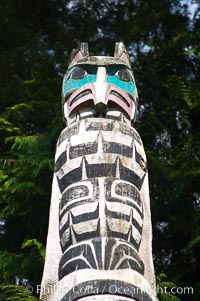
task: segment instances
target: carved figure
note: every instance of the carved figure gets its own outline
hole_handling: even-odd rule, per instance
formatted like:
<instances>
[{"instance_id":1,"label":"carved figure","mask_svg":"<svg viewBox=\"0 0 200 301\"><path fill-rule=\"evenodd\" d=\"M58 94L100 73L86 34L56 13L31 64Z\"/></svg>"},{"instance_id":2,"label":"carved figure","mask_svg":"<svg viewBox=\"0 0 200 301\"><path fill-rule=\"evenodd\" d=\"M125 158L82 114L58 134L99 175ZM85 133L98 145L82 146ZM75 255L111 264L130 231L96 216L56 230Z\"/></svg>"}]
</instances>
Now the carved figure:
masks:
<instances>
[{"instance_id":1,"label":"carved figure","mask_svg":"<svg viewBox=\"0 0 200 301\"><path fill-rule=\"evenodd\" d=\"M134 118L138 99L137 90L129 58L126 49L122 43L116 43L114 57L94 56L89 56L87 43L81 43L80 48L72 58L64 77L62 89L62 102L64 118L67 125L60 135L58 140L55 158L55 169L54 174L45 264L41 290L41 299L45 301L72 301L76 300L87 301L100 301L104 300L113 301L125 300L152 301L157 300L154 293L155 283L151 244L152 236L149 195L148 178L146 158L141 138L135 129L131 126L131 122Z\"/></svg>"}]
</instances>

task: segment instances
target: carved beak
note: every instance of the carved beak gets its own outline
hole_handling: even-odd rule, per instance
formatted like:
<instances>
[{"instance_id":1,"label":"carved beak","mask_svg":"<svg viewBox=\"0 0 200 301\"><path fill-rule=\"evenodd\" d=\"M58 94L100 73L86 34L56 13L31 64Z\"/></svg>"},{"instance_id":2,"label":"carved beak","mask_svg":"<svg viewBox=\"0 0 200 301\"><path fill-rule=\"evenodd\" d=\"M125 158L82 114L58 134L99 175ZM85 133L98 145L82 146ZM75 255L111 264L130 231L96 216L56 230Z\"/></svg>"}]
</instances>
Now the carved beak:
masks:
<instances>
[{"instance_id":1,"label":"carved beak","mask_svg":"<svg viewBox=\"0 0 200 301\"><path fill-rule=\"evenodd\" d=\"M106 96L108 88L108 85L106 77L107 77L106 72L106 68L104 67L98 67L97 74L97 76L95 84L94 83L96 97L95 102L95 106L97 107L98 111L105 111L106 109L107 102L106 100Z\"/></svg>"}]
</instances>

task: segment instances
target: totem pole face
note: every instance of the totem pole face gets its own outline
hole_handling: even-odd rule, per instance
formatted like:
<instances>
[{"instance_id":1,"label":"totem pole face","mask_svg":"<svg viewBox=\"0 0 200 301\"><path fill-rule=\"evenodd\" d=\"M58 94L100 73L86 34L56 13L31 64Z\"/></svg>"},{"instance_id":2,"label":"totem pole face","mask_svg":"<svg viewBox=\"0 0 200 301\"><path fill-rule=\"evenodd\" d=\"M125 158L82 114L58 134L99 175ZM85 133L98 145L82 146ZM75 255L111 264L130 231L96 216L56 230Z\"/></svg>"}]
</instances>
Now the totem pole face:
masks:
<instances>
[{"instance_id":1,"label":"totem pole face","mask_svg":"<svg viewBox=\"0 0 200 301\"><path fill-rule=\"evenodd\" d=\"M115 48L115 53L114 57L94 56L89 56L87 45L86 43L81 43L80 50L75 55L70 64L63 81L62 92L62 98L64 117L66 119L73 113L85 108L88 107L97 113L102 113L106 114L107 111L114 110L122 111L129 119L133 119L135 114L135 108L137 104L137 90L128 55L125 46L121 43L116 43Z\"/></svg>"}]
</instances>

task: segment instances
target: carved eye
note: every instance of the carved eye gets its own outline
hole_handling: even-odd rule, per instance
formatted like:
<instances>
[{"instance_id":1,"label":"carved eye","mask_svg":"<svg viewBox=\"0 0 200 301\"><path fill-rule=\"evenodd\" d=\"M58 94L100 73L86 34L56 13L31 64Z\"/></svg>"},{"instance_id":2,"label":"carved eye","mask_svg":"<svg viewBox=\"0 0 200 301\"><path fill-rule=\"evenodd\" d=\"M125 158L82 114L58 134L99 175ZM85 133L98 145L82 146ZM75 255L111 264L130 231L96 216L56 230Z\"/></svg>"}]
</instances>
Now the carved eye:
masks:
<instances>
[{"instance_id":1,"label":"carved eye","mask_svg":"<svg viewBox=\"0 0 200 301\"><path fill-rule=\"evenodd\" d=\"M120 69L120 70L116 72L116 74L119 78L120 79L123 81L128 82L132 81L131 75L130 74L128 70L126 69Z\"/></svg>"},{"instance_id":2,"label":"carved eye","mask_svg":"<svg viewBox=\"0 0 200 301\"><path fill-rule=\"evenodd\" d=\"M77 67L76 67L71 74L70 78L77 80L80 79L84 78L87 73L84 69Z\"/></svg>"}]
</instances>

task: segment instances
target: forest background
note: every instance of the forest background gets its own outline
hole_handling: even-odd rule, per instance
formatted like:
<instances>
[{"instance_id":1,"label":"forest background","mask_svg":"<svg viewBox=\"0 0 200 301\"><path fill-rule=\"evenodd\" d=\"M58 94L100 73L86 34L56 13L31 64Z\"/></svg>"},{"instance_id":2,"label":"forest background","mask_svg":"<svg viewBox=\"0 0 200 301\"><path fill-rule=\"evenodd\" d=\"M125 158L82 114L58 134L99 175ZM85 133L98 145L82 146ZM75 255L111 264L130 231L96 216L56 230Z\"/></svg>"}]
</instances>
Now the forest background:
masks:
<instances>
[{"instance_id":1,"label":"forest background","mask_svg":"<svg viewBox=\"0 0 200 301\"><path fill-rule=\"evenodd\" d=\"M0 5L0 182L0 300L33 301L39 298L36 288L40 283L43 269L47 231L55 148L60 131L64 128L62 117L60 96L62 81L70 55L80 42L89 42L90 53L94 55L113 55L115 42L123 41L129 52L139 94L139 102L137 118L135 125L143 140L148 160L153 231L153 252L158 286L169 288L167 295L159 290L159 300L200 301L200 199L199 184L200 166L199 162L200 148L199 108L200 100L200 1L160 0L150 1L146 0L124 1L112 0L104 1L78 0L74 1L60 0L1 0ZM176 294L170 293L172 286L177 288ZM192 291L183 290L188 287L192 287Z\"/></svg>"}]
</instances>

